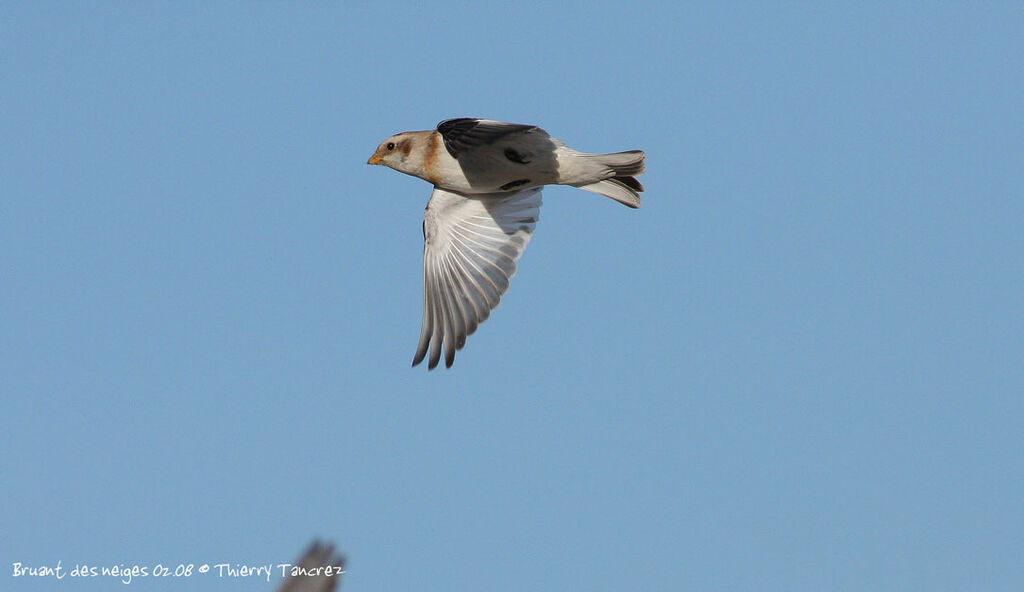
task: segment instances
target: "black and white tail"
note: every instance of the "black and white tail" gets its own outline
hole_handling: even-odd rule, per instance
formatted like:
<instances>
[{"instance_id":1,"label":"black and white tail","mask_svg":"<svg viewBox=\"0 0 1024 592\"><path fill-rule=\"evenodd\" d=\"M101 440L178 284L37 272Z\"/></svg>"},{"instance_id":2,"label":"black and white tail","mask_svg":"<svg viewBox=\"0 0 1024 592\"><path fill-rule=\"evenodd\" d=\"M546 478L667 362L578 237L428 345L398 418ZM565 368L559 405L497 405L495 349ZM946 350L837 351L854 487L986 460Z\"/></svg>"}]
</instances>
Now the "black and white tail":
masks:
<instances>
[{"instance_id":1,"label":"black and white tail","mask_svg":"<svg viewBox=\"0 0 1024 592\"><path fill-rule=\"evenodd\" d=\"M644 191L643 185L636 179L636 175L643 173L645 169L645 155L643 151L637 150L608 154L594 154L580 155L593 160L606 167L609 177L597 182L579 185L573 185L578 188L609 197L631 208L638 208L642 202L639 193Z\"/></svg>"}]
</instances>

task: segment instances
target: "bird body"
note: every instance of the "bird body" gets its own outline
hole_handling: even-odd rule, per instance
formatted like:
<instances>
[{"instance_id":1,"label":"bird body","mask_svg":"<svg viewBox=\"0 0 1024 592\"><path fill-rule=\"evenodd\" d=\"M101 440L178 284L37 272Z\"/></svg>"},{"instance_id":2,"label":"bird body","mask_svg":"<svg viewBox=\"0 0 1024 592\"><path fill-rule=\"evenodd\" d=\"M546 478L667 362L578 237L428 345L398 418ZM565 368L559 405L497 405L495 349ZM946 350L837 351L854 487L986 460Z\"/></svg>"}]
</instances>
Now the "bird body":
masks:
<instances>
[{"instance_id":1,"label":"bird body","mask_svg":"<svg viewBox=\"0 0 1024 592\"><path fill-rule=\"evenodd\" d=\"M569 185L606 195L631 207L639 207L642 185L633 177L644 171L644 154L640 150L608 154L592 154L576 151L538 127L477 119L456 119L441 122L436 130L405 132L392 136L380 145L368 163L385 165L404 173L421 178L438 187L466 194L499 192L553 184Z\"/></svg>"},{"instance_id":2,"label":"bird body","mask_svg":"<svg viewBox=\"0 0 1024 592\"><path fill-rule=\"evenodd\" d=\"M441 121L436 130L405 132L393 135L379 145L367 164L380 164L430 182L434 188L424 216L424 307L422 332L413 363L414 367L430 353L428 368L435 368L443 350L446 366L451 367L457 350L496 307L516 270L516 262L528 243L538 219L542 186L553 184L569 185L609 197L637 209L643 187L635 177L644 171L645 154L638 150L608 154L590 154L573 150L538 127L483 119L462 118Z\"/></svg>"}]
</instances>

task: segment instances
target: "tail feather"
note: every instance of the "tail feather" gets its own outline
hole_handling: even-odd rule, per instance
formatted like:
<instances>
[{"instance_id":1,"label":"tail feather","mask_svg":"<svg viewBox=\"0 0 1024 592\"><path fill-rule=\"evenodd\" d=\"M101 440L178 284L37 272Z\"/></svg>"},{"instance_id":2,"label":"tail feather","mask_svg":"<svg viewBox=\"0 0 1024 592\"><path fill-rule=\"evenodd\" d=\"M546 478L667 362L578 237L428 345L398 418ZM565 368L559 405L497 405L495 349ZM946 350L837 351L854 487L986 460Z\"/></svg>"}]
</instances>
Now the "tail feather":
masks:
<instances>
[{"instance_id":1,"label":"tail feather","mask_svg":"<svg viewBox=\"0 0 1024 592\"><path fill-rule=\"evenodd\" d=\"M631 176L617 176L613 178L618 180L632 189L638 192L643 192L644 190L643 185L635 177Z\"/></svg>"},{"instance_id":2,"label":"tail feather","mask_svg":"<svg viewBox=\"0 0 1024 592\"><path fill-rule=\"evenodd\" d=\"M582 185L575 185L577 188L606 196L632 208L640 208L641 201L638 191L642 191L642 185L639 189L635 189L625 182L624 179L629 179L637 185L641 185L633 177L614 177L594 183Z\"/></svg>"},{"instance_id":3,"label":"tail feather","mask_svg":"<svg viewBox=\"0 0 1024 592\"><path fill-rule=\"evenodd\" d=\"M636 150L607 154L588 154L584 156L593 159L605 167L610 174L609 178L593 183L575 186L581 189L604 195L632 208L638 208L642 202L639 193L644 191L643 185L634 177L644 172L645 168L645 155L643 151Z\"/></svg>"},{"instance_id":4,"label":"tail feather","mask_svg":"<svg viewBox=\"0 0 1024 592\"><path fill-rule=\"evenodd\" d=\"M629 151L607 154L594 154L588 156L596 159L611 170L616 177L625 176L634 176L643 173L645 169L645 152L638 150Z\"/></svg>"}]
</instances>

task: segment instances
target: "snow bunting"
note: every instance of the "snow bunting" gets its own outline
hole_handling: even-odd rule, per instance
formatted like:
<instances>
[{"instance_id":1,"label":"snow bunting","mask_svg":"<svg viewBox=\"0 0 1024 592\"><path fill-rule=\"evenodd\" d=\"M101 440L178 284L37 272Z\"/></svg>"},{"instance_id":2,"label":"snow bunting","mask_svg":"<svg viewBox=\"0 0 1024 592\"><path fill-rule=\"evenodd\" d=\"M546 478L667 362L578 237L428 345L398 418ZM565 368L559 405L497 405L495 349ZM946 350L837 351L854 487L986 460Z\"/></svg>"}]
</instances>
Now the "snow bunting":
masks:
<instances>
[{"instance_id":1,"label":"snow bunting","mask_svg":"<svg viewBox=\"0 0 1024 592\"><path fill-rule=\"evenodd\" d=\"M421 363L430 349L428 369L437 367L443 346L446 367L452 366L456 352L498 304L516 270L516 262L528 244L538 219L543 184L568 185L607 196L632 208L638 208L643 187L635 177L644 171L645 154L638 150L607 154L587 154L572 149L537 126L507 123L485 119L463 118L442 121L435 130L398 133L382 142L367 163L383 165L430 182L435 187L426 208L423 226L424 242L424 308L421 334L412 366Z\"/></svg>"}]
</instances>

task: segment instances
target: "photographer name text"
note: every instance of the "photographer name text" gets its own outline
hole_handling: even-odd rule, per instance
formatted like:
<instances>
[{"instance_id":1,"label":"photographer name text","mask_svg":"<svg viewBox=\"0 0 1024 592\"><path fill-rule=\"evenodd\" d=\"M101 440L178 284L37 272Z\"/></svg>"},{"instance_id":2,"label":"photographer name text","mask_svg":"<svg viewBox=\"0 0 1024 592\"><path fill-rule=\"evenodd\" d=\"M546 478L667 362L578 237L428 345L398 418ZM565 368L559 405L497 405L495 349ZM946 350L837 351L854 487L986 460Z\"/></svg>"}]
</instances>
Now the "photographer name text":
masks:
<instances>
[{"instance_id":1,"label":"photographer name text","mask_svg":"<svg viewBox=\"0 0 1024 592\"><path fill-rule=\"evenodd\" d=\"M333 577L345 572L338 566L322 566L307 568L289 563L245 564L237 563L193 564L195 563L163 564L135 564L93 565L76 563L73 567L66 566L59 559L54 565L29 565L19 562L13 562L11 576L17 578L49 578L57 580L106 577L119 579L122 583L127 585L140 578L173 578L184 579L199 576L222 578L249 578L256 577L269 582L275 573L283 577L299 578L304 577Z\"/></svg>"}]
</instances>

